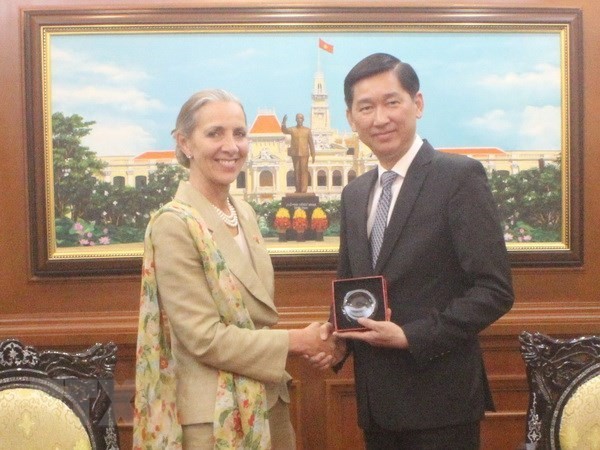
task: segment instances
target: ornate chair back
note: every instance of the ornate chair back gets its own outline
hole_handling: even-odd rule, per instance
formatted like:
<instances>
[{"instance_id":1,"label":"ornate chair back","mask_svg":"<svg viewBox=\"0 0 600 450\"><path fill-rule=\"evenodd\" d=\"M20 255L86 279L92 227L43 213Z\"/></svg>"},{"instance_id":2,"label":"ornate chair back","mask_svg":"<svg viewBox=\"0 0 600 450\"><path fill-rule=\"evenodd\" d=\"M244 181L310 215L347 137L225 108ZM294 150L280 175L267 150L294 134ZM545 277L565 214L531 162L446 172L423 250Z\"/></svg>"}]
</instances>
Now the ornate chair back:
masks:
<instances>
[{"instance_id":1,"label":"ornate chair back","mask_svg":"<svg viewBox=\"0 0 600 450\"><path fill-rule=\"evenodd\" d=\"M555 339L540 333L522 332L519 337L522 357L525 363L529 389L529 402L526 429L526 449L547 450L583 450L600 449L600 336L590 336L573 339Z\"/></svg>"},{"instance_id":2,"label":"ornate chair back","mask_svg":"<svg viewBox=\"0 0 600 450\"><path fill-rule=\"evenodd\" d=\"M0 449L31 450L55 448L78 450L90 449L97 450L119 450L117 429L112 406L117 347L114 343L96 344L81 353L69 353L49 350L39 351L14 339L0 341Z\"/></svg>"}]
</instances>

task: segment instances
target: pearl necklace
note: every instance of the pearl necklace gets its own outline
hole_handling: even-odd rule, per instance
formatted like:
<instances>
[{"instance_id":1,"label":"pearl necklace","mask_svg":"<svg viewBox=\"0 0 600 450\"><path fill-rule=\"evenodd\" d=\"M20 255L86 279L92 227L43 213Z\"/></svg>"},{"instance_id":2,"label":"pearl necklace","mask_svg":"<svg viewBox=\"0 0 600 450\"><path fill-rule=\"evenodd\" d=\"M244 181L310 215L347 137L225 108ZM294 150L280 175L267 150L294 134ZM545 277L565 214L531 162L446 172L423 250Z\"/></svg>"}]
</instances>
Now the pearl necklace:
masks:
<instances>
[{"instance_id":1,"label":"pearl necklace","mask_svg":"<svg viewBox=\"0 0 600 450\"><path fill-rule=\"evenodd\" d=\"M227 198L227 205L230 211L230 214L226 214L218 207L211 203L213 207L216 211L219 217L227 226L232 227L238 227L239 223L237 213L235 209L231 203L228 196Z\"/></svg>"}]
</instances>

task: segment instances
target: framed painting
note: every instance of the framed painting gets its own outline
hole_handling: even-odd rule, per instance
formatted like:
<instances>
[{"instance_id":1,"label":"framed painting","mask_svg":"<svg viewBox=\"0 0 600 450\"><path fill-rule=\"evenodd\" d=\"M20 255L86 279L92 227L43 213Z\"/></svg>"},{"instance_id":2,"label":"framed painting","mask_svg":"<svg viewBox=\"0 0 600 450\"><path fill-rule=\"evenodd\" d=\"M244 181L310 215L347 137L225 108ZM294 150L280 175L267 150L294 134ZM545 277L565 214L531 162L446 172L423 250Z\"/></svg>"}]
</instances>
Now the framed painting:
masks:
<instances>
[{"instance_id":1,"label":"framed painting","mask_svg":"<svg viewBox=\"0 0 600 450\"><path fill-rule=\"evenodd\" d=\"M389 52L412 64L420 77L426 108L417 131L440 151L464 154L482 161L498 204L511 261L514 266L574 266L582 264L582 110L581 11L572 9L322 8L235 8L120 10L32 10L24 12L26 94L32 269L35 276L115 275L136 273L140 270L144 229L152 212L171 198L179 181L188 175L176 162L171 132L180 107L191 94L203 88L220 87L235 93L245 106L251 148L245 168L231 188L232 195L252 203L277 270L334 270L339 242L339 198L344 185L376 166L376 159L346 124L342 87L345 74L359 59L373 52ZM292 158L288 155L289 139L281 124L293 125L301 113L316 145L305 190L297 187Z\"/></svg>"}]
</instances>

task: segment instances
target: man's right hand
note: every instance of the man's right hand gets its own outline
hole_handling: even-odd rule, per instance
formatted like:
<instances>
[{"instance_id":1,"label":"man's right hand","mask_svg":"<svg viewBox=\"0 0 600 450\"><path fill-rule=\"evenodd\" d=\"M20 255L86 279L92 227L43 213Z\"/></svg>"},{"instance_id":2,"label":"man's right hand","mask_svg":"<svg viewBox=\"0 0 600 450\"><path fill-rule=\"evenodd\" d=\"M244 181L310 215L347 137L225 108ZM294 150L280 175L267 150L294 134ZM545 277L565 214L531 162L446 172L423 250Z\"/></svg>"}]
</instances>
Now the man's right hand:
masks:
<instances>
[{"instance_id":1,"label":"man's right hand","mask_svg":"<svg viewBox=\"0 0 600 450\"><path fill-rule=\"evenodd\" d=\"M314 356L305 355L312 367L321 370L327 369L339 363L344 357L346 353L346 344L345 340L339 338L333 334L334 329L332 324L329 322L324 322L319 329L320 337L324 342L328 342L333 348L330 354L323 352L313 355Z\"/></svg>"},{"instance_id":2,"label":"man's right hand","mask_svg":"<svg viewBox=\"0 0 600 450\"><path fill-rule=\"evenodd\" d=\"M302 329L295 329L289 330L290 339L289 346L289 353L304 355L308 357L312 357L321 353L328 355L332 354L335 346L332 339L321 339L321 326L318 322L314 322Z\"/></svg>"}]
</instances>

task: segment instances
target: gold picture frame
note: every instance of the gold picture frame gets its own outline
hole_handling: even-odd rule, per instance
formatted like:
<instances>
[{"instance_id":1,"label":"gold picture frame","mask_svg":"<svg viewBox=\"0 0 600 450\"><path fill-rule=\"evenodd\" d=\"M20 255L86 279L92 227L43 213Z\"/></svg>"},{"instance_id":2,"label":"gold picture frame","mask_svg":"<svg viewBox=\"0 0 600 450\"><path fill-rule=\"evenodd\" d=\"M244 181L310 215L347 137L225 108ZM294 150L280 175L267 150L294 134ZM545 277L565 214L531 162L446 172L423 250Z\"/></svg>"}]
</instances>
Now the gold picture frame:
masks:
<instances>
[{"instance_id":1,"label":"gold picture frame","mask_svg":"<svg viewBox=\"0 0 600 450\"><path fill-rule=\"evenodd\" d=\"M551 192L557 205L549 212L552 230L537 230L542 240L531 239L530 232L514 214L505 234L513 267L577 266L582 264L582 207L583 107L581 10L569 9L345 7L323 8L229 8L115 10L30 10L24 12L24 46L32 271L34 276L110 276L138 273L141 265L141 239L128 244L86 245L62 244L61 233L75 234L78 230L60 228L57 213L58 194L70 169L57 176L56 161L64 157L54 149L53 117L58 104L64 105L84 91L65 90L70 80L64 74L78 52L64 53L64 48L85 48L102 38L111 39L112 50L136 48L128 44L145 45L148 59L156 60L167 41L190 36L201 59L235 41L241 51L248 39L280 56L281 77L263 55L255 56L253 66L264 65L264 73L245 80L256 93L236 92L243 100L261 98L267 106L270 91L283 84L293 91L298 83L289 74L327 64L343 75L359 57L361 43L374 42L384 49L398 47L397 56L430 52L431 57L418 57L423 66L416 71L430 83L441 77L434 47L421 48L423 42L403 47L405 38L412 44L422 37L433 43L463 38L456 46L456 58L467 67L475 62L473 54L460 49L475 43L479 46L517 39L524 48L546 38L541 46L555 64L547 71L553 75L550 106L540 101L533 113L552 111L554 147L548 151L500 152L502 156L494 156L495 143L452 146L434 141L444 151L462 152L481 159L490 173L502 173L506 178L524 170L553 167L555 179ZM329 141L329 163L311 168L311 190L334 203L327 212L331 224L335 219L335 198L349 179L375 166L374 159L341 139ZM272 236L266 239L276 270L334 270L339 239L333 234L322 239L296 240ZM247 169L245 184L234 193L259 204L266 198L277 201L290 191L290 183L273 169L275 184L262 186L259 174ZM336 90L335 103L330 99L331 108L336 108L336 117L344 116L340 76L327 81L329 91ZM424 87L426 99L434 99L428 110L441 111L448 92L431 96ZM292 118L298 109L312 107L289 102L279 109L277 119L286 113ZM270 166L290 164L270 151L255 157L266 168L270 158L280 158ZM507 76L511 67L519 65L509 57L497 62ZM110 57L98 50L96 62L108 57L109 63L97 70L113 71L119 64L110 65ZM162 105L174 117L183 97ZM110 95L97 99L97 104L91 115L100 114ZM79 69L90 62L90 53L80 52L88 58L75 61ZM205 86L200 82L189 86L188 94ZM311 47L309 59L303 61L305 43ZM339 50L340 60L325 60ZM490 73L487 81L499 80L499 74ZM99 179L116 181L103 171ZM344 57L340 47L354 47ZM506 194L510 189L500 183L499 192ZM289 40L290 44L283 52L278 45ZM460 86L454 90L468 94L467 88ZM254 80L269 79L264 87ZM449 101L455 102L459 95L448 95ZM151 99L138 97L152 107ZM249 126L254 121L247 108ZM279 135L279 149L286 145ZM316 80L307 81L314 91ZM71 209L65 220L75 215ZM81 72L81 79L92 75ZM57 41L66 47L54 47Z\"/></svg>"}]
</instances>

